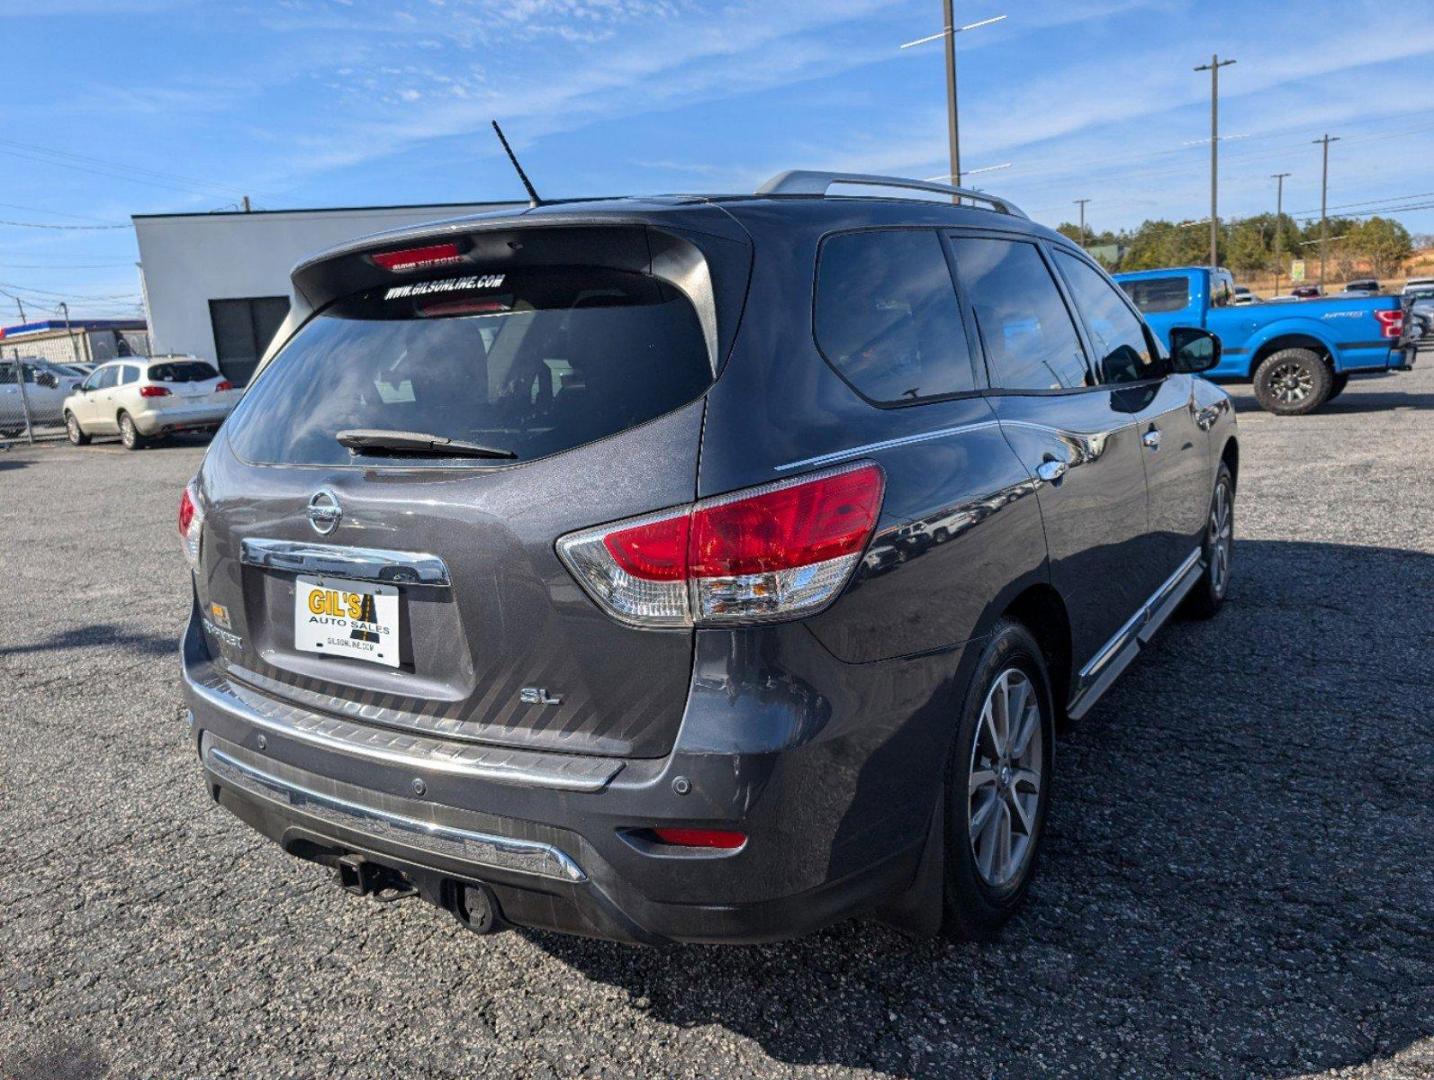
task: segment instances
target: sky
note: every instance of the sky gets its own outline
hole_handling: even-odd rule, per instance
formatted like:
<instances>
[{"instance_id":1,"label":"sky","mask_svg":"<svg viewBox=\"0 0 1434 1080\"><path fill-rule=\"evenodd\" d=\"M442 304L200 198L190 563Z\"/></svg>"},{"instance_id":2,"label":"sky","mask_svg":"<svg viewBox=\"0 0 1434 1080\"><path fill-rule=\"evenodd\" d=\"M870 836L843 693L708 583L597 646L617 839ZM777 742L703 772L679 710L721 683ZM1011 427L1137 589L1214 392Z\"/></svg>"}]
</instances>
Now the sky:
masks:
<instances>
[{"instance_id":1,"label":"sky","mask_svg":"<svg viewBox=\"0 0 1434 1080\"><path fill-rule=\"evenodd\" d=\"M0 325L17 322L16 295L31 319L52 317L62 298L75 316L135 315L141 310L131 214L234 209L246 194L257 209L498 200L523 194L487 123L498 118L543 197L681 192L748 192L784 168L814 168L930 177L947 171L943 45L898 46L942 29L939 0L39 0L0 0ZM1395 215L1414 233L1434 231L1434 36L1426 32L1434 0L1199 0L957 0L958 26L1005 14L1004 21L957 34L962 154L968 183L1010 198L1047 225L1075 219L1081 197L1092 229L1132 227L1149 218L1196 220L1209 216L1209 74L1192 71L1215 53L1238 60L1220 74L1221 217L1273 211L1276 172L1286 172L1285 211L1318 215L1321 149L1310 141L1330 132L1330 213L1366 213L1388 206L1422 207Z\"/></svg>"}]
</instances>

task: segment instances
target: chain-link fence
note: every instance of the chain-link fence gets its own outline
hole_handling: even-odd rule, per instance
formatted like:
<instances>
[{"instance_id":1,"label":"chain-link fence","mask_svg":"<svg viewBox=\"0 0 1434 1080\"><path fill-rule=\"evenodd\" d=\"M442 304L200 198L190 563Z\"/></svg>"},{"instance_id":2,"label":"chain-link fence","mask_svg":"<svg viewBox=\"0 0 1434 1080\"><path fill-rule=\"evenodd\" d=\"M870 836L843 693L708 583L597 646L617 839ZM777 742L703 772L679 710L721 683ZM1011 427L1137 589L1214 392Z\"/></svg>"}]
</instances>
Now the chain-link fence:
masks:
<instances>
[{"instance_id":1,"label":"chain-link fence","mask_svg":"<svg viewBox=\"0 0 1434 1080\"><path fill-rule=\"evenodd\" d=\"M63 401L72 391L76 379L67 377L44 362L28 358L0 358L0 447L64 437Z\"/></svg>"}]
</instances>

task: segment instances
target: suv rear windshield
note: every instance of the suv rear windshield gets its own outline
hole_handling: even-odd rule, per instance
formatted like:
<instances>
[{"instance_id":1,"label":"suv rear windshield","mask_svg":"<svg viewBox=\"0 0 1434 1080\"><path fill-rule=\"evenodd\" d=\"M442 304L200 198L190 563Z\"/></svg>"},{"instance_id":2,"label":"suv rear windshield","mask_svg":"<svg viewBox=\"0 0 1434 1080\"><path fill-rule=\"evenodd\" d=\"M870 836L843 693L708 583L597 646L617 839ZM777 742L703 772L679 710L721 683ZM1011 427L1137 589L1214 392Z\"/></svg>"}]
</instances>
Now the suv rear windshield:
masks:
<instances>
[{"instance_id":1,"label":"suv rear windshield","mask_svg":"<svg viewBox=\"0 0 1434 1080\"><path fill-rule=\"evenodd\" d=\"M712 382L711 364L698 316L684 295L656 278L624 270L546 267L385 285L339 300L308 322L257 379L226 426L235 451L246 460L270 464L375 464L385 460L362 450L354 455L335 439L338 432L355 429L414 432L510 451L520 461L550 455L632 428L697 398ZM474 458L449 457L449 464L475 465Z\"/></svg>"},{"instance_id":2,"label":"suv rear windshield","mask_svg":"<svg viewBox=\"0 0 1434 1080\"><path fill-rule=\"evenodd\" d=\"M218 372L209 364L199 361L175 361L151 365L148 370L149 381L179 383L204 381L218 377Z\"/></svg>"},{"instance_id":3,"label":"suv rear windshield","mask_svg":"<svg viewBox=\"0 0 1434 1080\"><path fill-rule=\"evenodd\" d=\"M1130 297L1135 306L1143 313L1157 313L1183 310L1189 303L1187 278L1181 276L1120 281L1120 286Z\"/></svg>"}]
</instances>

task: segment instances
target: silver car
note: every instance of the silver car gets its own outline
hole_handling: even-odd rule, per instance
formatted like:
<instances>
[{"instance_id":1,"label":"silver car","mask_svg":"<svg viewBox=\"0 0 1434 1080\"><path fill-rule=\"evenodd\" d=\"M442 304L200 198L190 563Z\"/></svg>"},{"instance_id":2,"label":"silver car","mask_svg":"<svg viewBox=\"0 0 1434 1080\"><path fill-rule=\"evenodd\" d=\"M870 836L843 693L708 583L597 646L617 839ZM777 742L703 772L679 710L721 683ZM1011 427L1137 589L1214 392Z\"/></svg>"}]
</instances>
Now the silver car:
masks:
<instances>
[{"instance_id":1,"label":"silver car","mask_svg":"<svg viewBox=\"0 0 1434 1080\"><path fill-rule=\"evenodd\" d=\"M24 431L30 425L56 424L61 418L63 402L83 378L71 373L63 367L34 356L16 360L0 360L0 438L14 436ZM23 387L19 380L23 372Z\"/></svg>"},{"instance_id":2,"label":"silver car","mask_svg":"<svg viewBox=\"0 0 1434 1080\"><path fill-rule=\"evenodd\" d=\"M64 401L64 420L71 443L77 446L86 445L93 436L118 434L126 449L139 449L152 439L183 430L215 430L223 421L240 398L240 391L208 362L192 358L155 358L131 357L101 365Z\"/></svg>"}]
</instances>

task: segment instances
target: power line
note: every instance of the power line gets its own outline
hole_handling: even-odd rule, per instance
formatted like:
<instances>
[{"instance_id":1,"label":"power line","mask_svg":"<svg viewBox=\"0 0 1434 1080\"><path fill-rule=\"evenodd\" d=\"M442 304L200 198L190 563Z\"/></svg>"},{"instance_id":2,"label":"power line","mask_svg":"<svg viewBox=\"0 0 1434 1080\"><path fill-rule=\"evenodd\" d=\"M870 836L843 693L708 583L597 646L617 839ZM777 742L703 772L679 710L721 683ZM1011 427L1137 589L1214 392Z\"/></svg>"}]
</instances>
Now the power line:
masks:
<instances>
[{"instance_id":1,"label":"power line","mask_svg":"<svg viewBox=\"0 0 1434 1080\"><path fill-rule=\"evenodd\" d=\"M23 205L0 202L0 207L44 214L49 214L84 221L95 222L104 220L88 215L75 214L62 211L50 210Z\"/></svg>"},{"instance_id":2,"label":"power line","mask_svg":"<svg viewBox=\"0 0 1434 1080\"><path fill-rule=\"evenodd\" d=\"M10 147L16 149L0 149L1 153L86 172L90 172L196 194L231 193L243 193L240 188L168 171L150 169L88 155L31 144L12 139L0 138L0 147Z\"/></svg>"},{"instance_id":3,"label":"power line","mask_svg":"<svg viewBox=\"0 0 1434 1080\"><path fill-rule=\"evenodd\" d=\"M0 219L0 226L17 227L69 231L96 231L122 229L127 229L132 227L128 224L72 225L28 222Z\"/></svg>"},{"instance_id":4,"label":"power line","mask_svg":"<svg viewBox=\"0 0 1434 1080\"><path fill-rule=\"evenodd\" d=\"M122 260L110 262L89 264L57 263L25 264L8 264L0 263L0 269L59 270L90 269L113 269L132 265L136 260Z\"/></svg>"},{"instance_id":5,"label":"power line","mask_svg":"<svg viewBox=\"0 0 1434 1080\"><path fill-rule=\"evenodd\" d=\"M33 288L9 282L0 282L0 287L17 290L22 293L53 297L96 300L136 300L140 299L140 294L134 292L119 294L81 294Z\"/></svg>"},{"instance_id":6,"label":"power line","mask_svg":"<svg viewBox=\"0 0 1434 1080\"><path fill-rule=\"evenodd\" d=\"M1326 208L1332 210L1358 207L1381 206L1403 202L1409 200L1428 198L1434 197L1434 191L1424 193L1413 193L1363 201L1332 205ZM1291 212L1293 216L1311 215L1318 212L1317 208L1308 210Z\"/></svg>"}]
</instances>

